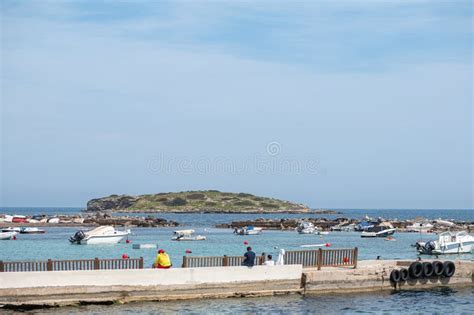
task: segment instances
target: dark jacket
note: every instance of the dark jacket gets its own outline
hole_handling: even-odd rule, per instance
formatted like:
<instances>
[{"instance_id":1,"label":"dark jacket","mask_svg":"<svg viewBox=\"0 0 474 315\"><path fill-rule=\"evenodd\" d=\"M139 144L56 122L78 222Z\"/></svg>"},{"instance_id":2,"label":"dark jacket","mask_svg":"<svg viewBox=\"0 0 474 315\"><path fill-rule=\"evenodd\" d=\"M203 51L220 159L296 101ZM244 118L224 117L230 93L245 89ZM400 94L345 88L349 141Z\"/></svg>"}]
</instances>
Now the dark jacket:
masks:
<instances>
[{"instance_id":1,"label":"dark jacket","mask_svg":"<svg viewBox=\"0 0 474 315\"><path fill-rule=\"evenodd\" d=\"M245 266L251 267L254 266L255 262L256 254L252 251L247 251L244 255L245 259L243 261L242 265Z\"/></svg>"}]
</instances>

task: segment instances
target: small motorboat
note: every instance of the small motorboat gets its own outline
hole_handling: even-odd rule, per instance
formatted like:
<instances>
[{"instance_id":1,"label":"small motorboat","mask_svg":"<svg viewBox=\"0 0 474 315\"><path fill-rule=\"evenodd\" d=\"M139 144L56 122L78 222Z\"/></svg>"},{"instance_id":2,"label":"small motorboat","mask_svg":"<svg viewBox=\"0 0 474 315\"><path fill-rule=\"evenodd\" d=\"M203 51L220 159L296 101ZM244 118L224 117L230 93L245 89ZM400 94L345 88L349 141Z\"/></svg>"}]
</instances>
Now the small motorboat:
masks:
<instances>
[{"instance_id":1,"label":"small motorboat","mask_svg":"<svg viewBox=\"0 0 474 315\"><path fill-rule=\"evenodd\" d=\"M408 232L412 232L427 233L432 230L434 226L428 222L415 222L411 225L406 227L407 231Z\"/></svg>"},{"instance_id":2,"label":"small motorboat","mask_svg":"<svg viewBox=\"0 0 474 315\"><path fill-rule=\"evenodd\" d=\"M240 228L236 228L234 229L234 233L238 235L257 235L261 233L263 229L260 227L248 226L247 226Z\"/></svg>"},{"instance_id":3,"label":"small motorboat","mask_svg":"<svg viewBox=\"0 0 474 315\"><path fill-rule=\"evenodd\" d=\"M300 221L296 229L296 231L300 234L314 234L317 230L313 223L305 221Z\"/></svg>"},{"instance_id":4,"label":"small motorboat","mask_svg":"<svg viewBox=\"0 0 474 315\"><path fill-rule=\"evenodd\" d=\"M18 233L16 232L0 232L0 240L9 240L15 238Z\"/></svg>"},{"instance_id":5,"label":"small motorboat","mask_svg":"<svg viewBox=\"0 0 474 315\"><path fill-rule=\"evenodd\" d=\"M310 222L305 221L301 221L298 225L296 229L296 231L300 234L307 234L326 235L330 233L326 231L321 231L318 227L314 226L314 224Z\"/></svg>"},{"instance_id":6,"label":"small motorboat","mask_svg":"<svg viewBox=\"0 0 474 315\"><path fill-rule=\"evenodd\" d=\"M22 215L14 215L11 222L14 223L27 223L27 219L26 216Z\"/></svg>"},{"instance_id":7,"label":"small motorboat","mask_svg":"<svg viewBox=\"0 0 474 315\"><path fill-rule=\"evenodd\" d=\"M174 235L171 240L178 241L199 241L206 240L206 237L201 235L194 236L193 233L196 231L192 230L177 230L179 231L174 231Z\"/></svg>"},{"instance_id":8,"label":"small motorboat","mask_svg":"<svg viewBox=\"0 0 474 315\"><path fill-rule=\"evenodd\" d=\"M361 235L362 238L368 238L383 237L387 237L394 234L396 230L395 228L387 228L383 226L376 226L378 227L374 227L362 232Z\"/></svg>"},{"instance_id":9,"label":"small motorboat","mask_svg":"<svg viewBox=\"0 0 474 315\"><path fill-rule=\"evenodd\" d=\"M74 235L70 237L69 241L73 244L85 244L89 245L102 244L115 244L121 241L127 236L131 234L131 230L120 231L111 226L101 226L89 231L85 231L79 230Z\"/></svg>"},{"instance_id":10,"label":"small motorboat","mask_svg":"<svg viewBox=\"0 0 474 315\"><path fill-rule=\"evenodd\" d=\"M20 233L23 234L41 234L46 233L46 231L42 229L40 229L36 227L24 227L20 229Z\"/></svg>"},{"instance_id":11,"label":"small motorboat","mask_svg":"<svg viewBox=\"0 0 474 315\"><path fill-rule=\"evenodd\" d=\"M22 230L21 229L20 227L7 227L9 228L4 228L3 227L2 232L14 232L18 233Z\"/></svg>"},{"instance_id":12,"label":"small motorboat","mask_svg":"<svg viewBox=\"0 0 474 315\"><path fill-rule=\"evenodd\" d=\"M420 254L434 255L445 254L449 254L470 253L474 248L474 237L470 235L464 231L455 233L453 232L444 232L438 235L438 240L433 240L426 242L417 242L415 246Z\"/></svg>"}]
</instances>

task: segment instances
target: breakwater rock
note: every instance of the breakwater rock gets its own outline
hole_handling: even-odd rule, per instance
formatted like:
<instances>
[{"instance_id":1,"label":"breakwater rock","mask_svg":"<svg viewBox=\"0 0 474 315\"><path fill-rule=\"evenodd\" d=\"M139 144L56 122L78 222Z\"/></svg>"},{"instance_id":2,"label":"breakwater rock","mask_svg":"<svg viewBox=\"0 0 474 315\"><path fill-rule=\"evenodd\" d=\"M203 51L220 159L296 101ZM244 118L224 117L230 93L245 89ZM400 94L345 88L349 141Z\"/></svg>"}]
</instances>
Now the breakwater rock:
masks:
<instances>
[{"instance_id":1,"label":"breakwater rock","mask_svg":"<svg viewBox=\"0 0 474 315\"><path fill-rule=\"evenodd\" d=\"M342 222L357 222L354 220L350 220L343 218L332 220L321 218L314 218L296 219L292 218L284 219L276 219L278 220L270 219L259 218L255 220L234 221L230 223L217 224L216 227L219 228L239 228L247 226L252 226L261 227L265 229L272 230L294 230L298 225L302 221L307 221L312 223L323 230L330 230L330 228L339 224Z\"/></svg>"},{"instance_id":2,"label":"breakwater rock","mask_svg":"<svg viewBox=\"0 0 474 315\"><path fill-rule=\"evenodd\" d=\"M217 224L216 228L239 228L249 226L261 227L270 230L294 230L303 221L310 222L320 230L327 231L362 231L371 227L382 226L389 228L395 228L400 232L423 232L440 233L446 231L466 231L470 233L474 231L474 222L468 221L428 220L420 218L409 220L398 220L394 219L388 220L381 218L375 219L366 217L362 220L341 217L336 219L316 218L296 218L270 219L260 218L253 220L234 221L230 223Z\"/></svg>"}]
</instances>

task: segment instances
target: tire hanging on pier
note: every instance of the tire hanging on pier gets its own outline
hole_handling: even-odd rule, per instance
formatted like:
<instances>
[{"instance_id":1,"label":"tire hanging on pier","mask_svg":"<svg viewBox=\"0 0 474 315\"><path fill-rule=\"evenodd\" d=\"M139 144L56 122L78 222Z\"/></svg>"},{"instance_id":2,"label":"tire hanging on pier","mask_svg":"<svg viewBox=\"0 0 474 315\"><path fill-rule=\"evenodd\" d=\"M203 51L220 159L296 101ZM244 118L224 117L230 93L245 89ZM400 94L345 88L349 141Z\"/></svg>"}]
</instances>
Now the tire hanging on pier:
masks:
<instances>
[{"instance_id":1,"label":"tire hanging on pier","mask_svg":"<svg viewBox=\"0 0 474 315\"><path fill-rule=\"evenodd\" d=\"M390 281L394 284L395 284L399 282L400 282L401 276L400 271L397 269L395 269L391 271L390 277Z\"/></svg>"},{"instance_id":2,"label":"tire hanging on pier","mask_svg":"<svg viewBox=\"0 0 474 315\"><path fill-rule=\"evenodd\" d=\"M446 261L445 263L444 261L443 268L444 266L443 275L446 277L450 277L454 275L455 271L456 268L454 263L450 261Z\"/></svg>"},{"instance_id":3,"label":"tire hanging on pier","mask_svg":"<svg viewBox=\"0 0 474 315\"><path fill-rule=\"evenodd\" d=\"M444 266L442 262L440 261L434 261L433 263L432 261L433 269L433 275L436 276L441 276L443 274L444 270Z\"/></svg>"},{"instance_id":4,"label":"tire hanging on pier","mask_svg":"<svg viewBox=\"0 0 474 315\"><path fill-rule=\"evenodd\" d=\"M409 272L410 278L415 279L419 278L422 276L423 272L423 267L422 263L418 262L414 262L410 265L409 270Z\"/></svg>"},{"instance_id":5,"label":"tire hanging on pier","mask_svg":"<svg viewBox=\"0 0 474 315\"><path fill-rule=\"evenodd\" d=\"M400 281L403 282L407 281L409 277L409 273L408 269L404 268L403 268L401 269L400 270Z\"/></svg>"},{"instance_id":6,"label":"tire hanging on pier","mask_svg":"<svg viewBox=\"0 0 474 315\"><path fill-rule=\"evenodd\" d=\"M423 262L422 265L423 272L423 276L424 278L428 278L432 276L433 274L434 269L432 263L430 262Z\"/></svg>"}]
</instances>

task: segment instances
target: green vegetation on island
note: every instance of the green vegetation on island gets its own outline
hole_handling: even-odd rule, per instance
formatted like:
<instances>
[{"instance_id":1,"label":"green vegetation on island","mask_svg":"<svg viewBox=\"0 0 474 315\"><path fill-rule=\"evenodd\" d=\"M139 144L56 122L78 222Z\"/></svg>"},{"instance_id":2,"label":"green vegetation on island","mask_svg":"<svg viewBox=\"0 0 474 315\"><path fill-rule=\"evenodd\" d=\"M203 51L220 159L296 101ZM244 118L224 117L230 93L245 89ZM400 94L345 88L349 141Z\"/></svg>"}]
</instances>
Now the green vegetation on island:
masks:
<instances>
[{"instance_id":1,"label":"green vegetation on island","mask_svg":"<svg viewBox=\"0 0 474 315\"><path fill-rule=\"evenodd\" d=\"M111 195L107 197L93 199L88 202L86 211L103 211L126 212L202 212L225 213L265 213L288 212L299 213L308 212L309 208L305 205L277 199L257 196L246 193L238 193L222 192L215 190L208 190L204 191L192 191L149 194L136 196L124 195Z\"/></svg>"}]
</instances>

